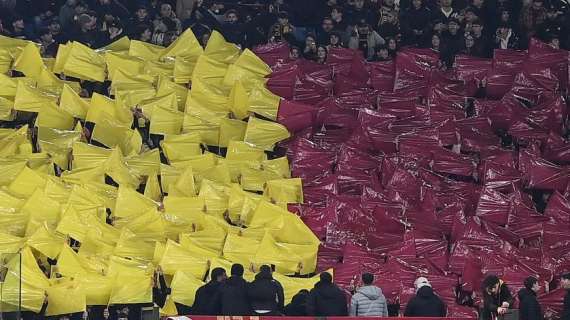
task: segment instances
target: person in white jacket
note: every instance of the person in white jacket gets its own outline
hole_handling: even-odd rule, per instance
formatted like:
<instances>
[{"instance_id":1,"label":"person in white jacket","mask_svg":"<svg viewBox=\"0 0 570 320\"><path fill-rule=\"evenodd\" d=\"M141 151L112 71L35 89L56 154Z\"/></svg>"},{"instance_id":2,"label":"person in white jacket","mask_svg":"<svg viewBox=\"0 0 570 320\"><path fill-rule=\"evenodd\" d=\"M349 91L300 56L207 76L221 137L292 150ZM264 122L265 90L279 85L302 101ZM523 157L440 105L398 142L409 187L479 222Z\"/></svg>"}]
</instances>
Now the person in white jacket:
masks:
<instances>
[{"instance_id":1,"label":"person in white jacket","mask_svg":"<svg viewBox=\"0 0 570 320\"><path fill-rule=\"evenodd\" d=\"M374 277L371 273L364 273L362 276L362 281L364 285L356 290L356 293L352 296L349 314L350 316L377 317L387 317L388 315L387 302L385 297L382 292L381 288L373 285Z\"/></svg>"}]
</instances>

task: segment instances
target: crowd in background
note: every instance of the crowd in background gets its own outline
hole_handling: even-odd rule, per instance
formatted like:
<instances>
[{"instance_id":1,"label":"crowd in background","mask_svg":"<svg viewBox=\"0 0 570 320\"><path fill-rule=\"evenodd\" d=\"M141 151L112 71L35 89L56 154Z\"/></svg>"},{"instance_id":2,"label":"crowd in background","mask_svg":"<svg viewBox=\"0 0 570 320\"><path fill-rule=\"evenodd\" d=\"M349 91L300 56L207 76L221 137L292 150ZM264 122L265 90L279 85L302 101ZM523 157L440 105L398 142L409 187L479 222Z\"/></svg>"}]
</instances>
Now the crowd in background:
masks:
<instances>
[{"instance_id":1,"label":"crowd in background","mask_svg":"<svg viewBox=\"0 0 570 320\"><path fill-rule=\"evenodd\" d=\"M220 31L227 40L244 48L272 42L287 41L291 46L291 59L302 57L324 63L329 49L335 47L346 47L361 50L369 61L392 60L399 48L407 46L430 48L440 53L442 69L452 65L455 55L462 54L485 58L491 56L494 49L526 49L530 37L536 37L556 48L569 48L570 8L568 0L314 0L310 1L290 0L161 0L48 0L44 1L24 0L0 0L0 34L36 41L42 44L42 53L47 57L55 57L57 45L74 39L95 48L102 47L124 36L163 46L170 45L186 28L191 28L200 42L205 45L213 29Z\"/></svg>"}]
</instances>

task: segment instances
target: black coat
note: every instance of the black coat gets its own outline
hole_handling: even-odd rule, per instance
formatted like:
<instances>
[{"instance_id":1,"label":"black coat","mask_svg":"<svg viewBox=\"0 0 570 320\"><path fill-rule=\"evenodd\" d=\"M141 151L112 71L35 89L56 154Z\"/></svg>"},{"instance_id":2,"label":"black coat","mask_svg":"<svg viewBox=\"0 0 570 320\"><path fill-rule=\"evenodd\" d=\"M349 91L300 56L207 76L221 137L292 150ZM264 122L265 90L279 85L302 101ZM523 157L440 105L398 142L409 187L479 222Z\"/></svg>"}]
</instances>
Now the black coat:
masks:
<instances>
[{"instance_id":1,"label":"black coat","mask_svg":"<svg viewBox=\"0 0 570 320\"><path fill-rule=\"evenodd\" d=\"M481 311L481 320L490 320L493 314L497 316L497 309L501 306L503 302L509 303L511 309L512 308L514 300L509 290L507 284L501 283L498 294L496 295L490 295L485 292L483 294L484 305Z\"/></svg>"},{"instance_id":2,"label":"black coat","mask_svg":"<svg viewBox=\"0 0 570 320\"><path fill-rule=\"evenodd\" d=\"M526 288L522 288L518 293L519 300L520 320L543 320L543 316L541 307L537 299L535 292Z\"/></svg>"},{"instance_id":3,"label":"black coat","mask_svg":"<svg viewBox=\"0 0 570 320\"><path fill-rule=\"evenodd\" d=\"M291 303L290 303L286 306L284 310L284 314L287 316L307 316L307 312L306 308L307 304L308 294L307 292L300 292L293 296Z\"/></svg>"},{"instance_id":4,"label":"black coat","mask_svg":"<svg viewBox=\"0 0 570 320\"><path fill-rule=\"evenodd\" d=\"M570 290L568 290L567 293L564 298L563 309L562 315L561 316L561 320L570 320Z\"/></svg>"},{"instance_id":5,"label":"black coat","mask_svg":"<svg viewBox=\"0 0 570 320\"><path fill-rule=\"evenodd\" d=\"M434 293L432 288L428 286L424 286L419 289L415 297L411 298L406 307L404 315L407 317L445 317L447 313L446 311L446 307L443 301Z\"/></svg>"},{"instance_id":6,"label":"black coat","mask_svg":"<svg viewBox=\"0 0 570 320\"><path fill-rule=\"evenodd\" d=\"M277 281L273 279L270 275L268 276L262 274L258 274L253 282L250 283L247 290L247 294L251 305L252 310L269 310L272 312L281 312L284 305L284 293L282 285Z\"/></svg>"},{"instance_id":7,"label":"black coat","mask_svg":"<svg viewBox=\"0 0 570 320\"><path fill-rule=\"evenodd\" d=\"M241 277L231 276L220 288L221 311L221 315L234 316L242 316L251 314L250 304L247 295L248 282Z\"/></svg>"},{"instance_id":8,"label":"black coat","mask_svg":"<svg viewBox=\"0 0 570 320\"><path fill-rule=\"evenodd\" d=\"M219 315L221 311L220 304L220 290L222 283L212 280L206 284L198 289L195 296L195 300L192 309L192 314L197 315Z\"/></svg>"},{"instance_id":9,"label":"black coat","mask_svg":"<svg viewBox=\"0 0 570 320\"><path fill-rule=\"evenodd\" d=\"M307 316L348 316L347 300L344 292L339 287L332 283L324 283L319 281L310 292L307 302Z\"/></svg>"}]
</instances>

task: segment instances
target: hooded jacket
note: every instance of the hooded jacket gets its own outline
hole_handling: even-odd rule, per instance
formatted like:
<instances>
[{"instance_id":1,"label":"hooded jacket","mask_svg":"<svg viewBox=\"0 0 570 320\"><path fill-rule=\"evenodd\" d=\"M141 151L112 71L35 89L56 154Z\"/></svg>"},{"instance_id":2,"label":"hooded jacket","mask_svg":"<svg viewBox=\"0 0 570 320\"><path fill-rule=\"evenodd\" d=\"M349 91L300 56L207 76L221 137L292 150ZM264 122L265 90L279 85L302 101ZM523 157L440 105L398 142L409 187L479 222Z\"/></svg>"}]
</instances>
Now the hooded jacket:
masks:
<instances>
[{"instance_id":1,"label":"hooded jacket","mask_svg":"<svg viewBox=\"0 0 570 320\"><path fill-rule=\"evenodd\" d=\"M222 283L214 280L211 281L199 288L196 293L194 303L192 307L192 314L197 315L220 315L220 290Z\"/></svg>"},{"instance_id":2,"label":"hooded jacket","mask_svg":"<svg viewBox=\"0 0 570 320\"><path fill-rule=\"evenodd\" d=\"M446 311L446 307L443 301L435 294L430 286L422 286L417 292L416 296L411 299L408 303L406 307L405 314L406 317L445 317L447 312Z\"/></svg>"},{"instance_id":3,"label":"hooded jacket","mask_svg":"<svg viewBox=\"0 0 570 320\"><path fill-rule=\"evenodd\" d=\"M359 288L356 293L352 296L350 308L350 316L367 316L388 317L387 300L383 294L381 289L375 286L370 285L368 286L364 286Z\"/></svg>"},{"instance_id":4,"label":"hooded jacket","mask_svg":"<svg viewBox=\"0 0 570 320\"><path fill-rule=\"evenodd\" d=\"M570 290L567 290L564 298L563 305L563 311L561 315L561 320L570 320Z\"/></svg>"},{"instance_id":5,"label":"hooded jacket","mask_svg":"<svg viewBox=\"0 0 570 320\"><path fill-rule=\"evenodd\" d=\"M258 273L256 276L254 281L250 283L247 290L247 294L252 308L254 310L267 310L273 312L281 312L284 306L284 293L283 288L279 282L273 279L272 275L269 273Z\"/></svg>"},{"instance_id":6,"label":"hooded jacket","mask_svg":"<svg viewBox=\"0 0 570 320\"><path fill-rule=\"evenodd\" d=\"M311 291L307 301L307 316L347 316L348 314L346 299L344 292L339 287L332 283L328 283L319 281Z\"/></svg>"},{"instance_id":7,"label":"hooded jacket","mask_svg":"<svg viewBox=\"0 0 570 320\"><path fill-rule=\"evenodd\" d=\"M518 293L520 314L519 315L520 320L543 320L543 316L541 307L537 299L535 292L526 288L522 288Z\"/></svg>"},{"instance_id":8,"label":"hooded jacket","mask_svg":"<svg viewBox=\"0 0 570 320\"><path fill-rule=\"evenodd\" d=\"M251 313L249 301L247 295L248 282L240 276L232 276L226 280L220 289L221 311L221 315L234 316L239 316L248 315Z\"/></svg>"}]
</instances>

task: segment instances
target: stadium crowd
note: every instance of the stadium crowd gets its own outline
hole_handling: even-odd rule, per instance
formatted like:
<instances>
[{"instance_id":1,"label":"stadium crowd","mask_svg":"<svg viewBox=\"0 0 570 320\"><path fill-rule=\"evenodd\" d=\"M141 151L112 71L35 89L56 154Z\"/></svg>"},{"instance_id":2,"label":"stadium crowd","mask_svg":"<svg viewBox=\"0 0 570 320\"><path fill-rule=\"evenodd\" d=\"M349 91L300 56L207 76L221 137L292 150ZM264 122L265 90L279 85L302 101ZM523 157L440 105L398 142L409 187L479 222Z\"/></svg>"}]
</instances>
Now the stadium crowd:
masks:
<instances>
[{"instance_id":1,"label":"stadium crowd","mask_svg":"<svg viewBox=\"0 0 570 320\"><path fill-rule=\"evenodd\" d=\"M324 63L330 48L345 47L362 50L369 61L380 61L393 59L400 48L408 46L430 48L440 53L441 68L451 67L456 54L464 54L483 58L491 57L493 49L526 49L530 38L536 37L556 48L569 48L570 4L565 0L400 0L320 0L316 1L252 0L237 1L187 0L170 1L142 0L123 1L117 0L68 0L64 1L2 0L0 4L0 34L40 42L45 57L55 57L58 44L73 40L84 43L93 48L99 48L124 36L163 46L170 45L186 28L191 28L201 43L205 45L213 29L220 31L228 41L249 48L266 43L286 41L291 45L291 59L302 57Z\"/></svg>"}]
</instances>

